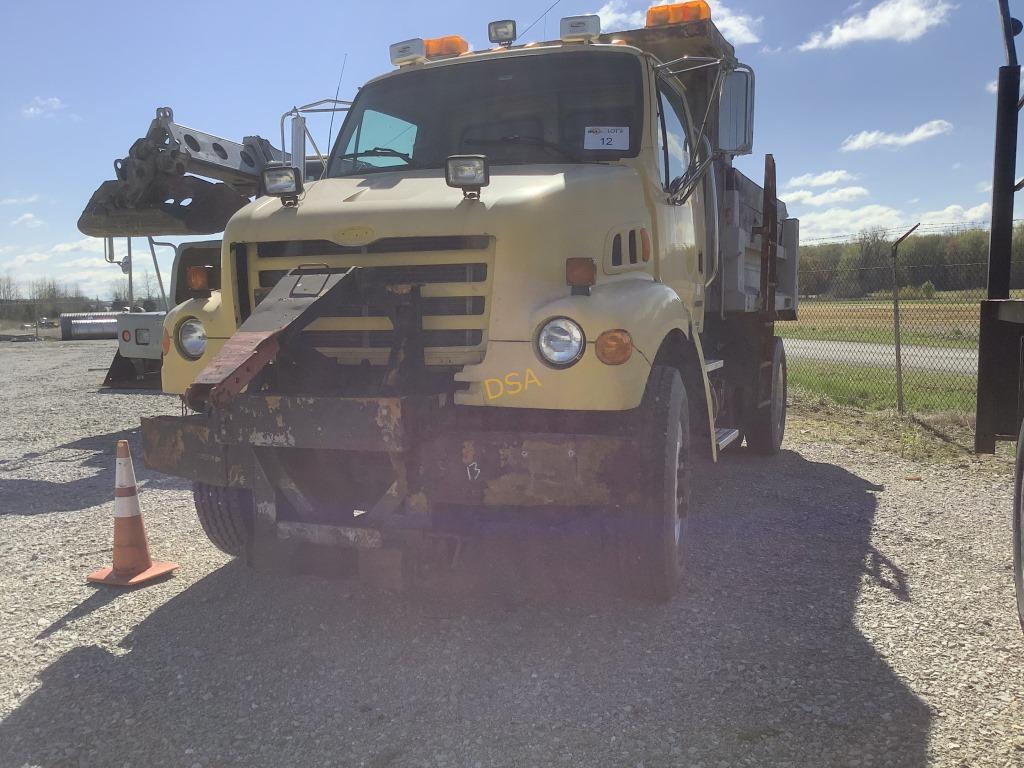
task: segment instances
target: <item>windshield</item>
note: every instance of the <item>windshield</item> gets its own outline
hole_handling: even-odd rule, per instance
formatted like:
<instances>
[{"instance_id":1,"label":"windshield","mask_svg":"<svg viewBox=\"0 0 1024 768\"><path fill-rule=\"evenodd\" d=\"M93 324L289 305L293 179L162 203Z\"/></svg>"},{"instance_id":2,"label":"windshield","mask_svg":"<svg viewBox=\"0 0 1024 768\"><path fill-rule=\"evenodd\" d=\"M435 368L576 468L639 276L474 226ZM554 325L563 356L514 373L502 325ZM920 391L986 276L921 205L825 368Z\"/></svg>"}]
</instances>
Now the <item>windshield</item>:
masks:
<instances>
[{"instance_id":1,"label":"windshield","mask_svg":"<svg viewBox=\"0 0 1024 768\"><path fill-rule=\"evenodd\" d=\"M335 177L409 168L442 168L447 157L456 154L485 154L492 165L607 161L637 155L643 130L641 64L633 54L602 52L575 52L560 54L511 56L409 72L372 83L360 91L335 145L327 176Z\"/></svg>"}]
</instances>

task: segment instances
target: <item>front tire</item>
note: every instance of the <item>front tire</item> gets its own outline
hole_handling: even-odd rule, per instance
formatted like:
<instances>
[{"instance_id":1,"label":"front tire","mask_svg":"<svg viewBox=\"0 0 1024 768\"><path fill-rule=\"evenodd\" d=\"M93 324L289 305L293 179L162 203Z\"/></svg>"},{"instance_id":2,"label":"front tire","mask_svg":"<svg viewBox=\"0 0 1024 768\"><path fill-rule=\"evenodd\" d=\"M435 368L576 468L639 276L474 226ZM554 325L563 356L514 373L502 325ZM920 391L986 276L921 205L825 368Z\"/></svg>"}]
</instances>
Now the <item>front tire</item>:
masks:
<instances>
[{"instance_id":1,"label":"front tire","mask_svg":"<svg viewBox=\"0 0 1024 768\"><path fill-rule=\"evenodd\" d=\"M762 408L757 408L758 403L753 403L753 412L744 426L747 445L753 452L764 455L775 455L780 451L785 431L788 386L786 357L782 338L775 337L773 347L771 376L772 388L769 405ZM755 400L759 395L755 392Z\"/></svg>"},{"instance_id":2,"label":"front tire","mask_svg":"<svg viewBox=\"0 0 1024 768\"><path fill-rule=\"evenodd\" d=\"M1017 446L1013 516L1013 566L1016 598L1019 622L1024 631L1024 551L1024 495L1024 424L1022 424Z\"/></svg>"},{"instance_id":3,"label":"front tire","mask_svg":"<svg viewBox=\"0 0 1024 768\"><path fill-rule=\"evenodd\" d=\"M684 545L690 497L690 445L689 412L685 388L678 370L657 365L652 370L641 407L638 433L643 469L638 480L643 483L644 503L641 508L624 513L626 530L622 540L622 564L627 585L635 596L662 602L670 601L679 590L684 570Z\"/></svg>"},{"instance_id":4,"label":"front tire","mask_svg":"<svg viewBox=\"0 0 1024 768\"><path fill-rule=\"evenodd\" d=\"M209 540L220 550L226 554L238 557L243 554L252 537L253 521L255 512L252 493L248 489L230 488L193 482L193 495L195 506L200 523Z\"/></svg>"}]
</instances>

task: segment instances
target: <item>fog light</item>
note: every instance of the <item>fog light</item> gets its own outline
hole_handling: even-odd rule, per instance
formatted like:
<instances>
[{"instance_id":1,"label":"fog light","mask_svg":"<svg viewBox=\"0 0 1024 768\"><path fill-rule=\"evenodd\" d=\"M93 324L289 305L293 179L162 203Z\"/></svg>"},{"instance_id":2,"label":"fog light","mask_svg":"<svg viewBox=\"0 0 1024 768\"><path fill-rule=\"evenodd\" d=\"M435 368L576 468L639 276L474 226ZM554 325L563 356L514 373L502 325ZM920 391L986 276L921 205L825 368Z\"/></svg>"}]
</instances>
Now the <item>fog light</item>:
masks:
<instances>
[{"instance_id":1,"label":"fog light","mask_svg":"<svg viewBox=\"0 0 1024 768\"><path fill-rule=\"evenodd\" d=\"M633 349L631 336L627 331L620 329L606 331L599 336L595 344L595 353L599 360L608 365L622 365L630 359Z\"/></svg>"},{"instance_id":2,"label":"fog light","mask_svg":"<svg viewBox=\"0 0 1024 768\"><path fill-rule=\"evenodd\" d=\"M582 356L585 349L585 338L581 327L571 320L563 317L550 320L542 326L538 334L537 343L538 352L545 363L556 368L566 368L576 363Z\"/></svg>"}]
</instances>

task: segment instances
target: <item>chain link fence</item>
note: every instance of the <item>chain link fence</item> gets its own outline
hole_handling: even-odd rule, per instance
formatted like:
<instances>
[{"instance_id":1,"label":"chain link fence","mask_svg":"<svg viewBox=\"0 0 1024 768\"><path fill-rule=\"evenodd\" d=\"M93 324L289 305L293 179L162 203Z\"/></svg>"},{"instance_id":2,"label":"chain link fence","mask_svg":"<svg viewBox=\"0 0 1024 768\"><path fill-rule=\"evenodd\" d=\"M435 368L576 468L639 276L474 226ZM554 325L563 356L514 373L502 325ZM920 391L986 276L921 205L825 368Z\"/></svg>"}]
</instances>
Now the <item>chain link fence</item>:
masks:
<instances>
[{"instance_id":1,"label":"chain link fence","mask_svg":"<svg viewBox=\"0 0 1024 768\"><path fill-rule=\"evenodd\" d=\"M947 414L967 424L973 423L976 400L979 303L985 296L988 232L978 229L911 238L901 245L894 264L891 242L880 233L865 233L849 241L810 245L801 249L799 321L777 323L777 333L785 339L791 384L796 391L825 396L837 402L869 409L897 409L903 400L904 411L914 414ZM1024 269L1015 267L1014 295L1024 296Z\"/></svg>"}]
</instances>

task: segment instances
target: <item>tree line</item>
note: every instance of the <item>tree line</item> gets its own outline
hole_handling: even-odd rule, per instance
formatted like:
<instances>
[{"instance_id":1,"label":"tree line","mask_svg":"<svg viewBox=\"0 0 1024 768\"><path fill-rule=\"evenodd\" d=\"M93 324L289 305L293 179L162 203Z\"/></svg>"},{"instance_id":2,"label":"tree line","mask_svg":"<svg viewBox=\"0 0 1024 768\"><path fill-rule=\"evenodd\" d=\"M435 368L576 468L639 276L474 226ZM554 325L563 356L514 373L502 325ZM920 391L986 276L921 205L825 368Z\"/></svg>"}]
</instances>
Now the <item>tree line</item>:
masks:
<instances>
[{"instance_id":1,"label":"tree line","mask_svg":"<svg viewBox=\"0 0 1024 768\"><path fill-rule=\"evenodd\" d=\"M892 260L892 240L879 231L866 231L850 242L802 245L800 249L800 293L804 296L825 296L837 298L859 298L875 294L891 294L893 283ZM985 287L990 232L982 229L972 229L952 233L914 235L899 245L896 274L902 291L906 288L924 298L938 291L977 291ZM1017 224L1014 234L1012 288L1024 290L1024 224Z\"/></svg>"},{"instance_id":2,"label":"tree line","mask_svg":"<svg viewBox=\"0 0 1024 768\"><path fill-rule=\"evenodd\" d=\"M108 299L87 296L76 283L67 284L49 276L21 283L9 272L0 275L0 321L23 323L32 323L43 317L56 319L61 313L76 312L118 311L129 305L127 277L111 282L108 291ZM150 272L138 271L133 293L136 307L148 311L163 309L158 284Z\"/></svg>"}]
</instances>

